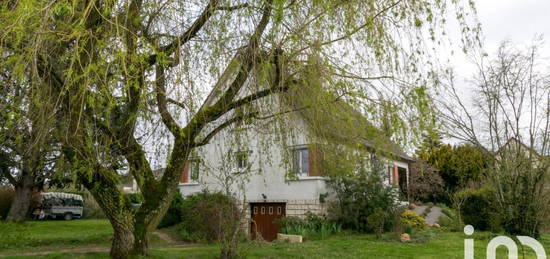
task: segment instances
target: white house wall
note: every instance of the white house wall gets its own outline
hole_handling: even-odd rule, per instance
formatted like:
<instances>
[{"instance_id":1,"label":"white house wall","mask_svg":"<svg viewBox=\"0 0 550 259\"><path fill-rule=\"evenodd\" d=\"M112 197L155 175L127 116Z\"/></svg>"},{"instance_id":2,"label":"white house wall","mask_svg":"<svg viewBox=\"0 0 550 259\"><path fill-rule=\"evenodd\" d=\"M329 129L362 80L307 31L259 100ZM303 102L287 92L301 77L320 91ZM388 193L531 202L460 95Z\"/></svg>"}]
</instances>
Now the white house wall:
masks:
<instances>
[{"instance_id":1,"label":"white house wall","mask_svg":"<svg viewBox=\"0 0 550 259\"><path fill-rule=\"evenodd\" d=\"M306 126L302 119L297 115L286 115L289 122L287 128L290 133L289 141L285 144L277 143L269 144L261 143L265 138L274 137L253 128L247 130L243 140L244 146L250 151L248 160L251 164L249 176L239 178L246 181L244 185L232 184L229 191L240 200L247 200L247 202L285 202L287 206L287 215L301 216L307 211L312 211L320 213L326 211L326 205L321 202L320 195L330 194L325 181L322 177L310 177L294 180L288 180L287 174L290 169L284 162L282 154L290 151L293 147L310 144L307 139ZM198 149L197 153L204 164L200 166L200 170L198 183L188 183L179 185L180 192L185 195L199 192L206 189L212 191L225 191L219 179L224 172L236 172L235 161L224 162L224 157L235 139L234 133L230 130L225 130L212 139L210 143ZM388 165L394 165L408 169L408 164L404 162L388 160ZM327 199L335 199L334 195L329 195Z\"/></svg>"},{"instance_id":2,"label":"white house wall","mask_svg":"<svg viewBox=\"0 0 550 259\"><path fill-rule=\"evenodd\" d=\"M248 180L245 188L240 188L237 183L232 185L231 192L240 199L253 200L263 200L264 195L270 200L318 200L320 195L327 192L325 181L322 177L308 177L307 179L291 180L285 180L289 169L282 158L283 148L278 142L270 146L260 143L261 135L257 135L255 131L250 130L245 142L248 142L250 168L250 176L240 178ZM184 195L199 192L205 189L212 191L225 191L216 176L222 175L218 169L223 162L226 154L224 151L229 150L233 136L231 132L226 131L213 138L211 143L201 148L199 152L201 158L204 164L201 168L198 183L192 183L180 184L180 192ZM290 149L295 146L308 145L306 134L301 133L304 127L302 122L297 122L294 126L299 129L292 131L293 135L286 148ZM237 171L235 166L231 165L228 170ZM229 164L234 164L234 161L230 161Z\"/></svg>"}]
</instances>

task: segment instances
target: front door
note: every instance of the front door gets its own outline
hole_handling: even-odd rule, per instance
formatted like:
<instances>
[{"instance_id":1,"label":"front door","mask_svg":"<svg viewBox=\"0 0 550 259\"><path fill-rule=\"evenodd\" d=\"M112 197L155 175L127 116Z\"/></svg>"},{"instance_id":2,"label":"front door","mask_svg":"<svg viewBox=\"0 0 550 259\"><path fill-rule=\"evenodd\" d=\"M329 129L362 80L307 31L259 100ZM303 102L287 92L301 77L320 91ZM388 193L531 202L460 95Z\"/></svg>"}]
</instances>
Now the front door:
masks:
<instances>
[{"instance_id":1,"label":"front door","mask_svg":"<svg viewBox=\"0 0 550 259\"><path fill-rule=\"evenodd\" d=\"M251 233L254 238L256 238L256 235L261 235L262 238L267 241L271 241L275 240L279 231L279 225L274 222L277 219L284 217L286 212L286 208L285 203L251 203L251 217L252 221L251 226Z\"/></svg>"}]
</instances>

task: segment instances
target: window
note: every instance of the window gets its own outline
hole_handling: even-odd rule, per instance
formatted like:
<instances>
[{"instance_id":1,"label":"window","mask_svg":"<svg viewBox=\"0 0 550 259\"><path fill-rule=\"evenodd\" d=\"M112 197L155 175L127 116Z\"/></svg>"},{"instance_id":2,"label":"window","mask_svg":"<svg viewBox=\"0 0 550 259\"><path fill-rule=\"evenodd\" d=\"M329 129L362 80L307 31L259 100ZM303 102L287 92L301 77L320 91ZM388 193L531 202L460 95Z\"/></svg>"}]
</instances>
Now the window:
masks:
<instances>
[{"instance_id":1,"label":"window","mask_svg":"<svg viewBox=\"0 0 550 259\"><path fill-rule=\"evenodd\" d=\"M248 151L238 151L240 152L236 152L236 164L237 168L241 169L249 167L248 166Z\"/></svg>"},{"instance_id":2,"label":"window","mask_svg":"<svg viewBox=\"0 0 550 259\"><path fill-rule=\"evenodd\" d=\"M200 173L200 160L196 159L189 159L186 163L183 170L182 175L181 173L180 183L185 184L190 184L188 183L197 184L199 179Z\"/></svg>"},{"instance_id":3,"label":"window","mask_svg":"<svg viewBox=\"0 0 550 259\"><path fill-rule=\"evenodd\" d=\"M388 174L387 175L388 183L391 184L392 184L393 171L393 167L392 165L388 165L387 170Z\"/></svg>"},{"instance_id":4,"label":"window","mask_svg":"<svg viewBox=\"0 0 550 259\"><path fill-rule=\"evenodd\" d=\"M200 168L200 164L198 160L191 160L189 164L190 180L190 182L194 182L195 183L198 181L199 177Z\"/></svg>"},{"instance_id":5,"label":"window","mask_svg":"<svg viewBox=\"0 0 550 259\"><path fill-rule=\"evenodd\" d=\"M306 176L308 175L309 165L309 153L307 148L301 148L293 150L293 171L298 175L302 176Z\"/></svg>"}]
</instances>

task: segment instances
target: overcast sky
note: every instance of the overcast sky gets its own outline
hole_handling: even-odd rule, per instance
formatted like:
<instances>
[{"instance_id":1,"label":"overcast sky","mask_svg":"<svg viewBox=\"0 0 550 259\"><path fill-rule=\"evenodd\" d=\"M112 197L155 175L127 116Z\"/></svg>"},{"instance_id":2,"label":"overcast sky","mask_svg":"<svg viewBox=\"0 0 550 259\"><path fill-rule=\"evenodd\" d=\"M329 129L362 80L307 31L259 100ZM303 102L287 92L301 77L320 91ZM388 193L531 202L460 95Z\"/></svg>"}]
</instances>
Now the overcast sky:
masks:
<instances>
[{"instance_id":1,"label":"overcast sky","mask_svg":"<svg viewBox=\"0 0 550 259\"><path fill-rule=\"evenodd\" d=\"M543 36L544 41L539 50L543 67L550 70L550 0L474 0L476 4L478 14L478 18L482 25L482 31L484 50L491 58L494 56L501 42L505 40L509 41L514 45L521 49L532 44L536 36ZM476 72L477 67L471 61L462 51L458 50L460 39L460 35L456 24L449 24L447 31L454 47L443 51L440 56L440 64L449 64L454 70L456 78L455 82L459 94L467 106L472 105L474 89L471 82L471 78ZM457 144L462 141L446 137L445 142ZM449 53L451 49L454 49L454 56ZM447 20L452 21L451 17Z\"/></svg>"},{"instance_id":2,"label":"overcast sky","mask_svg":"<svg viewBox=\"0 0 550 259\"><path fill-rule=\"evenodd\" d=\"M478 17L482 25L485 48L486 52L491 55L495 53L500 43L504 40L509 40L515 44L524 45L529 45L536 35L544 35L545 43L540 53L546 58L550 57L550 25L550 0L475 0L478 13ZM459 53L451 58L451 62L459 76L469 78L475 71L475 67L469 63L465 55Z\"/></svg>"}]
</instances>

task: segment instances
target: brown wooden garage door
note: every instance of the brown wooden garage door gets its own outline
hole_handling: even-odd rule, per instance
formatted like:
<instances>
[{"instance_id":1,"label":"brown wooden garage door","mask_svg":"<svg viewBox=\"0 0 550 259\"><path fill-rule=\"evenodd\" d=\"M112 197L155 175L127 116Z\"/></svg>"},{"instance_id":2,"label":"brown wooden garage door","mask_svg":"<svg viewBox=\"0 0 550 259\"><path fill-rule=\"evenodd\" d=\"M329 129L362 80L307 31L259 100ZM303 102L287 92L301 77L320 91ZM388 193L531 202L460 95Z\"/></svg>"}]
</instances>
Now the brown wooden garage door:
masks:
<instances>
[{"instance_id":1,"label":"brown wooden garage door","mask_svg":"<svg viewBox=\"0 0 550 259\"><path fill-rule=\"evenodd\" d=\"M260 234L264 240L268 241L272 241L276 239L279 229L279 225L273 222L277 219L284 217L286 212L285 209L286 208L285 203L251 203L251 217L252 221L251 230L252 237L256 237L256 234Z\"/></svg>"}]
</instances>

